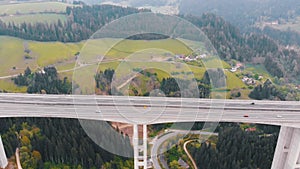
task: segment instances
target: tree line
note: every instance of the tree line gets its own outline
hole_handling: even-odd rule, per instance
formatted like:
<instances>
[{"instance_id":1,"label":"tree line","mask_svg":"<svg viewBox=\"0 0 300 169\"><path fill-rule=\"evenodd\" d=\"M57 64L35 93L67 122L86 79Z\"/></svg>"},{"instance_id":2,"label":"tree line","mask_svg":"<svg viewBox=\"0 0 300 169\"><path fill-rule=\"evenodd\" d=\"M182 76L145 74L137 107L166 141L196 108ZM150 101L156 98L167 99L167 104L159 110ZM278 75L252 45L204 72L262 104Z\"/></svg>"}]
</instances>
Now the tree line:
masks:
<instances>
[{"instance_id":1,"label":"tree line","mask_svg":"<svg viewBox=\"0 0 300 169\"><path fill-rule=\"evenodd\" d=\"M7 35L21 38L30 40L43 41L50 41L73 42L77 42L88 39L95 32L103 26L108 23L123 16L129 15L135 13L149 11L147 10L140 10L133 8L126 7L128 8L109 5L94 5L92 6L84 5L81 7L66 7L67 22L63 22L59 19L57 23L44 23L38 22L33 24L24 22L17 26L14 22L5 23L2 21L0 21L0 35Z\"/></svg>"},{"instance_id":2,"label":"tree line","mask_svg":"<svg viewBox=\"0 0 300 169\"><path fill-rule=\"evenodd\" d=\"M21 86L27 86L27 93L32 93L53 94L70 94L72 91L72 86L71 84L66 77L62 80L60 80L57 71L55 67L46 67L42 70L34 73L33 74L28 66L23 73L25 74L21 74L16 77L12 79L16 85Z\"/></svg>"},{"instance_id":3,"label":"tree line","mask_svg":"<svg viewBox=\"0 0 300 169\"><path fill-rule=\"evenodd\" d=\"M258 64L263 64L271 75L275 76L279 78L283 77L287 78L290 82L294 82L295 80L299 80L300 71L300 60L299 53L295 50L286 48L277 42L266 35L259 33L246 33L242 34L238 29L223 19L213 14L204 14L199 17L188 15L190 16L181 16L194 24L202 30L208 37L217 51L221 59L228 61L232 59L238 60L242 62L246 62Z\"/></svg>"},{"instance_id":4,"label":"tree line","mask_svg":"<svg viewBox=\"0 0 300 169\"><path fill-rule=\"evenodd\" d=\"M262 84L257 85L254 89L249 95L250 98L258 100L264 100L262 99L273 100L280 100L284 101L286 96L276 88L276 86L268 79L264 82L263 86Z\"/></svg>"},{"instance_id":5,"label":"tree line","mask_svg":"<svg viewBox=\"0 0 300 169\"><path fill-rule=\"evenodd\" d=\"M22 166L25 168L33 168L31 169L44 168L49 169L55 167L63 166L67 168L88 168L92 169L100 168L113 160L118 164L118 159L122 161L131 160L123 157L119 157L103 149L87 136L80 123L78 120L67 119L39 118L6 118L4 119L0 119L0 128L3 141L8 158L13 157L17 147L20 147L20 155ZM86 121L95 127L95 130L100 129L96 134L99 140L111 139L112 146L121 151L130 151L127 153L131 154L133 150L132 150L129 137L120 133L114 132L112 133L102 127L104 122L96 121Z\"/></svg>"},{"instance_id":6,"label":"tree line","mask_svg":"<svg viewBox=\"0 0 300 169\"><path fill-rule=\"evenodd\" d=\"M210 77L207 70L202 80L194 81L177 78L172 77L164 78L160 81L158 78L156 73L151 73L147 71L143 71L140 75L149 77L145 82L150 85L146 85L147 89L148 90L141 93L137 91L134 87L130 87L133 95L138 96L149 96L150 92L157 89L161 90L167 97L193 97L208 98L210 95L211 86L211 82ZM58 75L57 71L55 67L46 67L42 70L34 73L27 67L24 72L16 77L12 78L15 84L19 86L27 86L27 93L55 94L71 94L72 90L72 85L65 76L62 81ZM95 76L95 90L97 94L106 95L112 95L112 79L115 72L113 69L107 69L99 72ZM121 91L119 91L115 88L113 89L117 94L122 95ZM138 78L131 80L136 82L140 80L146 78ZM192 87L195 82L198 86L196 87ZM215 76L211 74L212 78L217 77L215 72ZM193 93L193 91L199 91L199 93ZM135 86L138 88L140 86Z\"/></svg>"},{"instance_id":7,"label":"tree line","mask_svg":"<svg viewBox=\"0 0 300 169\"><path fill-rule=\"evenodd\" d=\"M256 132L248 132L241 129L239 125L235 124L227 123L229 124L222 124L219 130L219 134L218 139L216 146L214 146L208 142L201 143L201 147L188 146L189 151L193 157L199 169L229 169L227 168L234 169L258 169L256 168L265 169L269 169L272 163L278 135L278 127L271 127L271 129L259 125ZM266 134L268 130L270 133ZM267 131L261 131L265 129Z\"/></svg>"}]
</instances>

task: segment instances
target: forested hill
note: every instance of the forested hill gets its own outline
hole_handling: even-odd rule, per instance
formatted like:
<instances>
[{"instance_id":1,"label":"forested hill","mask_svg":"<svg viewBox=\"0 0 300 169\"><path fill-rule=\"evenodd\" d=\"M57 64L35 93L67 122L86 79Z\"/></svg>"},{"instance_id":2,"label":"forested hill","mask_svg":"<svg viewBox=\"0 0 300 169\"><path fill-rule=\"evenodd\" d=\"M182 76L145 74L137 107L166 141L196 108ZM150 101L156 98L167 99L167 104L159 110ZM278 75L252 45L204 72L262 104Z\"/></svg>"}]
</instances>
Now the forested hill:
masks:
<instances>
[{"instance_id":1,"label":"forested hill","mask_svg":"<svg viewBox=\"0 0 300 169\"><path fill-rule=\"evenodd\" d=\"M204 13L213 13L219 16L223 17L228 21L236 26L244 32L258 32L264 34L266 34L281 43L288 45L300 45L300 41L299 39L300 35L299 32L291 30L276 29L272 27L267 25L266 27L262 26L265 23L271 23L273 22L281 24L290 23L296 23L300 15L300 0L233 0L184 0L180 5L180 14L190 14L200 16Z\"/></svg>"},{"instance_id":2,"label":"forested hill","mask_svg":"<svg viewBox=\"0 0 300 169\"><path fill-rule=\"evenodd\" d=\"M122 168L122 160L125 164L127 158L119 157L103 149L92 140L86 133L78 120L72 119L38 118L5 118L0 120L0 131L8 158L14 158L15 151L18 146L20 149L20 160L24 169L52 169L56 168L83 169L98 169L110 162L116 158L120 158L118 165ZM117 132L112 132L106 127L105 122L95 121L85 121L98 132L93 131L98 141L107 142L111 144L110 146L115 148L115 149L133 154L133 151L130 142L129 137ZM109 167L105 167L106 169L110 169Z\"/></svg>"},{"instance_id":3,"label":"forested hill","mask_svg":"<svg viewBox=\"0 0 300 169\"><path fill-rule=\"evenodd\" d=\"M202 30L208 37L211 41L217 51L219 55L223 60L228 61L234 59L244 62L259 64L263 64L271 75L276 76L279 78L283 77L293 82L299 81L300 69L300 55L297 51L292 49L288 49L283 46L279 44L274 40L265 35L257 34L253 33L245 34L240 33L239 29L235 27L228 22L221 18L213 14L204 14L200 17L192 16L184 16L184 18L188 20L194 24Z\"/></svg>"},{"instance_id":4,"label":"forested hill","mask_svg":"<svg viewBox=\"0 0 300 169\"><path fill-rule=\"evenodd\" d=\"M208 142L201 143L201 146L192 146L188 147L191 154L195 160L198 169L267 169L271 168L273 157L274 152L276 145L278 134L278 128L272 127L267 127L262 125L258 125L255 132L243 131L239 125L233 124L220 124L220 129L217 144L213 145Z\"/></svg>"},{"instance_id":5,"label":"forested hill","mask_svg":"<svg viewBox=\"0 0 300 169\"><path fill-rule=\"evenodd\" d=\"M84 5L81 7L67 7L66 14L68 17L66 24L59 20L56 24L40 23L33 24L29 23L23 23L19 25L12 23L7 24L1 21L0 22L0 35L7 35L21 38L30 40L43 41L51 41L72 42L76 42L87 39L95 32L103 26L108 23L114 20L124 16L136 13L150 11L146 10L139 10L135 8L126 8L117 6L105 5L94 5L92 6Z\"/></svg>"},{"instance_id":6,"label":"forested hill","mask_svg":"<svg viewBox=\"0 0 300 169\"><path fill-rule=\"evenodd\" d=\"M217 15L221 16L235 25L242 29L246 28L250 25L253 25L255 22L263 20L264 21L272 21L276 20L281 19L285 20L292 19L300 15L300 9L299 11L300 1L298 0L245 0L184 0L180 5L180 14L191 14L195 15L200 16L204 13L213 13Z\"/></svg>"}]
</instances>

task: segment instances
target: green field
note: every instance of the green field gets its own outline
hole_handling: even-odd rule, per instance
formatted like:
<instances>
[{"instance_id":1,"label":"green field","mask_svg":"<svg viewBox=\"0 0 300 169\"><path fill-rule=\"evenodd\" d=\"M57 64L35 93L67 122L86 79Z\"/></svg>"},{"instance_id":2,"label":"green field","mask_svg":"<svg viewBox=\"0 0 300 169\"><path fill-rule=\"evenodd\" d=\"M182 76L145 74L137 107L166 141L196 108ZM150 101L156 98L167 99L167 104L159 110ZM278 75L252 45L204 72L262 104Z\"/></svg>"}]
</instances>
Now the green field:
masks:
<instances>
[{"instance_id":1,"label":"green field","mask_svg":"<svg viewBox=\"0 0 300 169\"><path fill-rule=\"evenodd\" d=\"M50 65L58 65L62 66L66 64L70 64L70 62L75 62L74 57L75 53L77 53L82 48L82 43L71 43L49 42L44 42L28 41L16 38L4 36L0 36L0 63L5 63L0 66L0 76L6 76L21 73L28 67L34 70L39 67L44 67ZM25 59L26 52L24 52L26 43L31 52L29 55L32 59ZM15 67L15 69L12 68Z\"/></svg>"},{"instance_id":2,"label":"green field","mask_svg":"<svg viewBox=\"0 0 300 169\"><path fill-rule=\"evenodd\" d=\"M26 92L27 88L25 87L19 87L14 84L13 81L9 80L11 79L5 79L7 80L0 79L0 91L4 90L8 92L24 93Z\"/></svg>"},{"instance_id":3,"label":"green field","mask_svg":"<svg viewBox=\"0 0 300 169\"><path fill-rule=\"evenodd\" d=\"M37 58L37 62L38 66L43 67L48 65L52 65L58 63L64 62L71 59L74 59L74 55L81 50L82 43L71 43L51 42L35 42L31 41L30 43L29 41L29 48L33 53L33 55Z\"/></svg>"},{"instance_id":4,"label":"green field","mask_svg":"<svg viewBox=\"0 0 300 169\"><path fill-rule=\"evenodd\" d=\"M161 62L148 62L146 67L144 62L129 62L124 63L118 61L116 62L110 62L102 63L99 65L92 65L81 68L77 70L75 74L73 74L73 71L69 72L65 72L61 75L71 78L75 75L73 80L78 84L86 91L93 92L94 88L90 85L93 84L94 79L94 75L96 72L96 70L100 70L104 71L104 70L109 68L115 70L115 76L119 79L127 75L132 72L133 68L148 69L154 69L158 75L158 79L161 80L164 78L172 77L186 79L190 79L195 78L201 80L205 72L205 68L202 67L190 66L189 65L180 67L180 68L176 67L176 64L173 64ZM226 81L227 89L231 90L237 88L242 88L247 86L233 73L227 71L225 72L227 79L227 83ZM175 75L170 74L173 72L179 72ZM191 74L186 74L186 72L191 72ZM227 93L221 93L221 95L225 95Z\"/></svg>"},{"instance_id":5,"label":"green field","mask_svg":"<svg viewBox=\"0 0 300 169\"><path fill-rule=\"evenodd\" d=\"M61 19L62 23L63 23L67 21L67 16L63 14L27 14L25 15L20 15L8 16L0 17L0 21L1 20L6 23L12 23L12 22L16 24L17 25L25 22L26 23L35 23L39 22L46 23L57 23L59 19L60 21Z\"/></svg>"},{"instance_id":6,"label":"green field","mask_svg":"<svg viewBox=\"0 0 300 169\"><path fill-rule=\"evenodd\" d=\"M202 61L204 65L204 67L209 68L220 68L225 69L229 69L232 67L229 64L217 57L213 57L215 58L206 58L202 59Z\"/></svg>"},{"instance_id":7,"label":"green field","mask_svg":"<svg viewBox=\"0 0 300 169\"><path fill-rule=\"evenodd\" d=\"M38 13L43 12L63 13L66 11L66 7L68 6L72 6L73 5L64 3L56 2L37 2L35 3L26 3L14 4L0 5L0 15L4 15L5 14L9 15L22 14Z\"/></svg>"},{"instance_id":8,"label":"green field","mask_svg":"<svg viewBox=\"0 0 300 169\"><path fill-rule=\"evenodd\" d=\"M0 76L4 76L16 74L22 72L23 72L27 65L29 66L33 66L33 63L27 62L24 59L24 53L23 40L22 40L15 38L0 36L0 64L1 62L0 71ZM14 66L17 69L13 69Z\"/></svg>"},{"instance_id":9,"label":"green field","mask_svg":"<svg viewBox=\"0 0 300 169\"><path fill-rule=\"evenodd\" d=\"M189 48L178 41L173 39L169 39L153 41L135 40L124 40L109 51L100 65L96 64L100 61L95 59L104 54L107 48L103 44L110 46L121 40L119 39L104 39L105 43L98 40L85 41L77 43L45 42L30 41L4 36L0 36L0 59L1 63L5 63L0 68L0 76L14 75L15 74L22 73L27 66L34 70L50 65L56 66L61 75L72 79L74 70L75 60L75 53L80 52L81 57L86 57L87 59L78 58L78 66L82 66L76 72L75 76L80 78L78 79L86 84L87 88L93 79L93 76L97 70L104 70L109 68L114 69L118 72L118 76L123 76L135 68L146 69L154 69L160 79L172 76L178 78L183 78L192 79L190 78L202 79L205 71L204 67L190 65L183 63L177 64L172 61L170 62L166 60L172 58L172 56L165 56L167 52L177 54L188 54L192 52ZM230 72L226 72L228 89L239 88L245 87L242 81L234 74ZM31 51L29 54L32 59L25 59L25 45ZM226 68L230 66L226 62L222 61L219 64ZM3 84L0 83L0 88L4 86L7 87L7 83ZM215 62L215 60L210 60L208 64ZM87 74L92 74L92 77L87 77ZM157 50L153 50L153 48L160 48ZM147 50L150 46L151 50Z\"/></svg>"},{"instance_id":10,"label":"green field","mask_svg":"<svg viewBox=\"0 0 300 169\"><path fill-rule=\"evenodd\" d=\"M237 77L235 73L232 73L228 71L225 71L225 73L227 80L226 84L228 89L242 88L247 86L242 82L242 80Z\"/></svg>"},{"instance_id":11,"label":"green field","mask_svg":"<svg viewBox=\"0 0 300 169\"><path fill-rule=\"evenodd\" d=\"M183 54L187 55L191 53L191 51L188 47L178 40L174 39L152 40L153 41L139 40L134 40L112 39L103 39L99 40L95 39L91 39L86 42L81 52L81 54L85 57L85 61L90 61L94 60L96 55L105 55L104 60L114 60L127 58L128 59L135 59L136 56L139 55L138 57L141 61L142 59L141 57L147 57L143 59L146 59L150 58L151 53L155 52L155 54L160 54L160 58L161 57L167 58L166 54Z\"/></svg>"},{"instance_id":12,"label":"green field","mask_svg":"<svg viewBox=\"0 0 300 169\"><path fill-rule=\"evenodd\" d=\"M265 79L272 78L272 77L268 72L264 66L265 65L259 64L261 65L247 64L245 65L246 67L245 71L252 72L254 74L262 75L264 78Z\"/></svg>"},{"instance_id":13,"label":"green field","mask_svg":"<svg viewBox=\"0 0 300 169\"><path fill-rule=\"evenodd\" d=\"M137 41L135 40L123 40L111 48L111 49L107 54L108 57L121 58L122 58L126 57L135 52L147 49L156 49L158 52L159 48L162 51L171 52L174 54L184 54L186 55L191 54L191 50L185 45L181 42L177 40L171 39L165 39L161 40L154 40L150 41L142 40Z\"/></svg>"}]
</instances>

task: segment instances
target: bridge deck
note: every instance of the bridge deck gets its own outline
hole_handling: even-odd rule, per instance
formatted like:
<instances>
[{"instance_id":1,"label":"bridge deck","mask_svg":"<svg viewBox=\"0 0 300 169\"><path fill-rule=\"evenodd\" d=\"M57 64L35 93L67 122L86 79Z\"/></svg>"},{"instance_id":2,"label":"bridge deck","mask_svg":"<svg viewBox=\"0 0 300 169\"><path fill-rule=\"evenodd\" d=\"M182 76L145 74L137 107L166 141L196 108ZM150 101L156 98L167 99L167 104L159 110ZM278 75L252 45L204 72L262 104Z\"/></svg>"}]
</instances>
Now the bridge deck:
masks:
<instances>
[{"instance_id":1,"label":"bridge deck","mask_svg":"<svg viewBox=\"0 0 300 169\"><path fill-rule=\"evenodd\" d=\"M0 117L35 117L74 118L96 120L115 121L119 122L132 123L148 124L172 122L204 121L219 122L241 122L258 123L299 127L300 125L300 106L299 102L293 102L289 101L285 102L277 101L235 100L215 100L205 99L183 98L138 97L116 96L94 96L78 95L74 96L68 95L40 95L18 94L6 94L2 93L0 96ZM244 117L245 114L250 117Z\"/></svg>"}]
</instances>

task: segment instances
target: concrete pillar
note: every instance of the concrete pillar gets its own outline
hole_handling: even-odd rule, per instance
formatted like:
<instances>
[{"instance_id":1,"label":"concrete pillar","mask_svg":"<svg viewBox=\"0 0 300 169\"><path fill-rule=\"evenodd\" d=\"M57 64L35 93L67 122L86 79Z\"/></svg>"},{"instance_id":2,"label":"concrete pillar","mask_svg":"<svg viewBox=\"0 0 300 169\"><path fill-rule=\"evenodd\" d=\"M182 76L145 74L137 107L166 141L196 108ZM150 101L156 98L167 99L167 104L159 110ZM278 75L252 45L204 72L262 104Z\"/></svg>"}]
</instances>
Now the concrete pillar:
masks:
<instances>
[{"instance_id":1,"label":"concrete pillar","mask_svg":"<svg viewBox=\"0 0 300 169\"><path fill-rule=\"evenodd\" d=\"M138 154L139 154L138 147L138 139L139 141L138 136L138 126L139 125L135 124L133 126L133 141L134 157L134 169L139 169L139 165Z\"/></svg>"},{"instance_id":2,"label":"concrete pillar","mask_svg":"<svg viewBox=\"0 0 300 169\"><path fill-rule=\"evenodd\" d=\"M147 169L147 125L143 125L143 157L144 169Z\"/></svg>"},{"instance_id":3,"label":"concrete pillar","mask_svg":"<svg viewBox=\"0 0 300 169\"><path fill-rule=\"evenodd\" d=\"M0 168L5 168L8 164L7 158L6 155L3 144L1 136L0 137Z\"/></svg>"},{"instance_id":4,"label":"concrete pillar","mask_svg":"<svg viewBox=\"0 0 300 169\"><path fill-rule=\"evenodd\" d=\"M133 139L134 157L134 169L138 169L141 167L145 169L147 169L147 125L143 125L143 139L140 141L139 139L138 126L139 125L135 124L133 126Z\"/></svg>"},{"instance_id":5,"label":"concrete pillar","mask_svg":"<svg viewBox=\"0 0 300 169\"><path fill-rule=\"evenodd\" d=\"M280 132L278 139L276 148L271 169L300 169L300 129L298 128L288 127L282 126Z\"/></svg>"}]
</instances>

